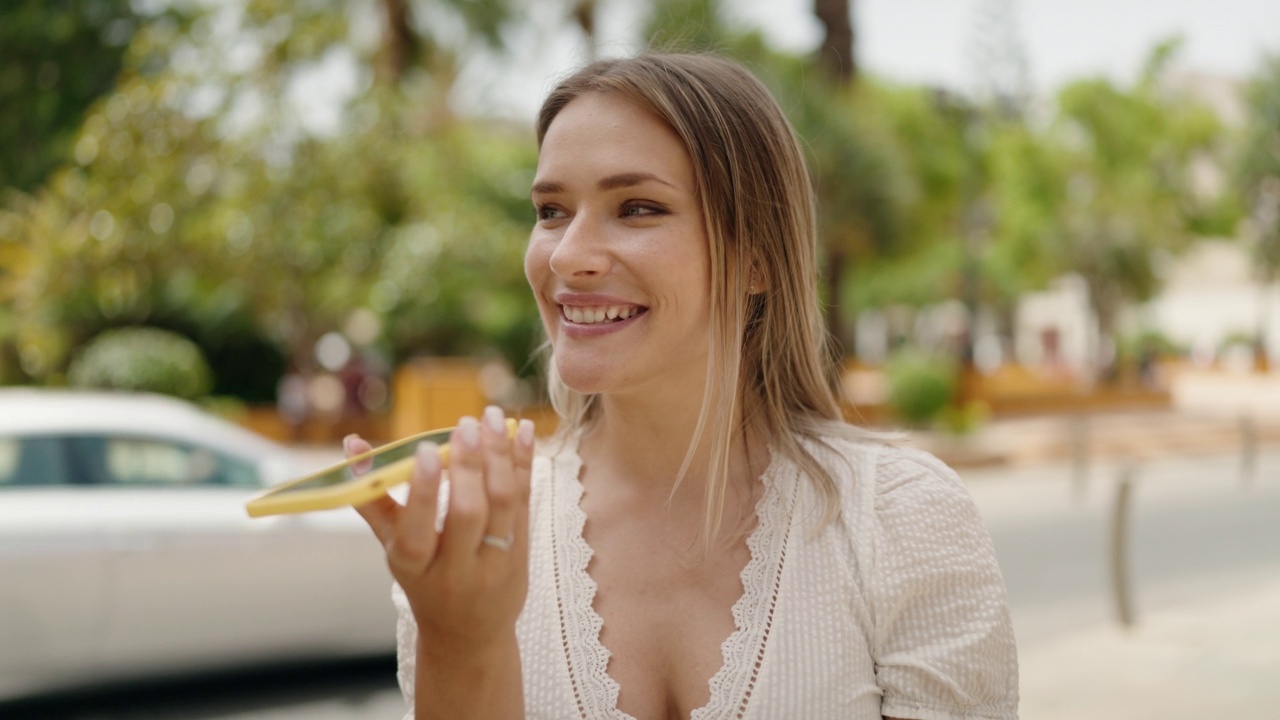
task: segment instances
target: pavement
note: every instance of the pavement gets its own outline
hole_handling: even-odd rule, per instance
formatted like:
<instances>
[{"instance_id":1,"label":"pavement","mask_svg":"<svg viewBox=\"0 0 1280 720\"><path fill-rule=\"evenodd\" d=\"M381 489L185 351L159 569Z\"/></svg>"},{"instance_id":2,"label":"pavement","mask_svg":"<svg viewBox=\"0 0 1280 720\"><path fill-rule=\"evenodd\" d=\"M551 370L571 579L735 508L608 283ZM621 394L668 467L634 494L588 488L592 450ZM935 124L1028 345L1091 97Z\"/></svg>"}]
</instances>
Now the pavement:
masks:
<instances>
[{"instance_id":1,"label":"pavement","mask_svg":"<svg viewBox=\"0 0 1280 720\"><path fill-rule=\"evenodd\" d=\"M1021 689L1021 717L1027 720L1184 720L1208 718L1280 718L1280 577L1244 592L1194 602L1145 614L1135 626L1126 628L1117 623L1106 624L1020 649Z\"/></svg>"},{"instance_id":2,"label":"pavement","mask_svg":"<svg viewBox=\"0 0 1280 720\"><path fill-rule=\"evenodd\" d=\"M1020 635L1021 717L1027 720L1194 720L1211 717L1280 718L1280 568L1216 593L1202 589L1183 601L1142 610L1132 627L1106 617L1067 632ZM1094 483L1103 468L1114 477L1121 466L1176 462L1179 457L1210 454L1241 457L1227 465L1233 477L1239 467L1239 487L1263 488L1257 502L1272 502L1280 482L1280 468L1275 461L1280 445L1280 375L1244 377L1204 376L1175 387L1172 410L1103 414L1084 419L1065 417L1014 418L990 423L966 450L952 439L926 435L919 442L955 462L973 485L992 477L1033 479L1038 472L1070 473L1076 461L1093 468ZM974 486L980 508L989 494ZM1235 484L1236 478L1219 477L1217 482ZM976 467L966 473L965 462Z\"/></svg>"}]
</instances>

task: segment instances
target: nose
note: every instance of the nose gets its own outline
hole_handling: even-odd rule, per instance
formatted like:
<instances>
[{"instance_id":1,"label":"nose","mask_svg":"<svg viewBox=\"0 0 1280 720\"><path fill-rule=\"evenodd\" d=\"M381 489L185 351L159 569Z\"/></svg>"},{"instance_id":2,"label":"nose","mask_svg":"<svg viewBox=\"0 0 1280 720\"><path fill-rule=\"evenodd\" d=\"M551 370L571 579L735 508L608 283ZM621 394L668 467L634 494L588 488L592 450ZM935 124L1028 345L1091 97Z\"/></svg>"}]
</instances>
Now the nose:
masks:
<instances>
[{"instance_id":1,"label":"nose","mask_svg":"<svg viewBox=\"0 0 1280 720\"><path fill-rule=\"evenodd\" d=\"M575 277L579 278L597 276L607 272L610 262L603 224L592 217L592 213L581 212L573 216L556 245L551 255L550 266L553 272L564 278Z\"/></svg>"}]
</instances>

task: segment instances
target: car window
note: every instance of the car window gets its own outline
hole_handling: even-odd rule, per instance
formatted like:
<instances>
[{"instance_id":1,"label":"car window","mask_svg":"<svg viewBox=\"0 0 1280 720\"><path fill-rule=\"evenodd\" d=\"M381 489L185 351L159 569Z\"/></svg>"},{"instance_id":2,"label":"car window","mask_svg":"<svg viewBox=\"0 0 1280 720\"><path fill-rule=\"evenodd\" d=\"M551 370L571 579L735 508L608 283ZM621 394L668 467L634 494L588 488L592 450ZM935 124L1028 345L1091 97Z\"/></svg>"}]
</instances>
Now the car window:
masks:
<instances>
[{"instance_id":1,"label":"car window","mask_svg":"<svg viewBox=\"0 0 1280 720\"><path fill-rule=\"evenodd\" d=\"M0 487L78 485L182 486L215 486L258 487L261 482L256 466L251 462L222 453L184 443L151 438L95 436L44 436L0 437Z\"/></svg>"},{"instance_id":2,"label":"car window","mask_svg":"<svg viewBox=\"0 0 1280 720\"><path fill-rule=\"evenodd\" d=\"M256 468L250 462L205 448L179 442L153 438L84 436L69 439L73 454L79 466L92 467L99 477L96 481L104 484L138 486L223 486L254 487L260 483Z\"/></svg>"},{"instance_id":3,"label":"car window","mask_svg":"<svg viewBox=\"0 0 1280 720\"><path fill-rule=\"evenodd\" d=\"M62 485L68 483L67 460L61 437L0 437L0 487L17 486Z\"/></svg>"}]
</instances>

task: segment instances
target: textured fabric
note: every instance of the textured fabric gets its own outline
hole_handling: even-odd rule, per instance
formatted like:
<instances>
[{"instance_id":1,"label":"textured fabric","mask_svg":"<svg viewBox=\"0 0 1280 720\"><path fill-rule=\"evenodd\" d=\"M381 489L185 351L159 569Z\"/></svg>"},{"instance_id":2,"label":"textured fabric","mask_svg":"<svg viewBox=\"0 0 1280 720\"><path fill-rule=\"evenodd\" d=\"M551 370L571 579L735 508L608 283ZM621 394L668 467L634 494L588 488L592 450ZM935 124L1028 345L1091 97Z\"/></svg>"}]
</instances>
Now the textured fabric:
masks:
<instances>
[{"instance_id":1,"label":"textured fabric","mask_svg":"<svg viewBox=\"0 0 1280 720\"><path fill-rule=\"evenodd\" d=\"M819 506L817 492L794 463L776 453L762 480L766 487L756 507L759 523L747 541L752 556L741 574L745 593L732 609L737 629L722 645L723 665L710 681L710 700L690 720L805 718L877 720L883 716L932 720L978 719L1009 720L1017 717L1017 659L1005 591L990 539L962 482L953 471L927 453L871 442L840 439L809 447L838 480L843 498L841 518L817 535L810 531ZM573 445L542 450L535 460L531 500L530 591L518 624L527 717L542 720L630 718L616 707L620 688L607 673L609 654L599 641L602 620L592 607L596 586L586 570L592 551L583 539L581 462ZM401 589L392 590L399 611L399 680L412 708L416 627Z\"/></svg>"}]
</instances>

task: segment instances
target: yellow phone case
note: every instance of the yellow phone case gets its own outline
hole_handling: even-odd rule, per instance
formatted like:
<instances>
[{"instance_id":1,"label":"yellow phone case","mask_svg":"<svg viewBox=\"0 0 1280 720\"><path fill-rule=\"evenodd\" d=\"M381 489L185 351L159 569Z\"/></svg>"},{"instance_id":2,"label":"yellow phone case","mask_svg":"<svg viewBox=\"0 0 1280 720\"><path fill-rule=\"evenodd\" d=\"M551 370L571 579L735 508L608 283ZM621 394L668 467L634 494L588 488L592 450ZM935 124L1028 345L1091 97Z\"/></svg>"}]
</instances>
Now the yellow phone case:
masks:
<instances>
[{"instance_id":1,"label":"yellow phone case","mask_svg":"<svg viewBox=\"0 0 1280 720\"><path fill-rule=\"evenodd\" d=\"M449 460L449 447L446 441L453 428L421 433L381 446L309 475L271 487L246 501L245 506L248 515L252 517L310 512L364 504L384 495L388 490L410 480L415 460L414 454L417 444L431 439L440 443L439 453L442 467L447 468ZM349 469L364 461L372 461L376 465L370 471L357 476L352 474ZM376 461L390 453L404 456L380 466ZM506 423L509 436L514 438L517 426L516 419L508 419Z\"/></svg>"}]
</instances>

